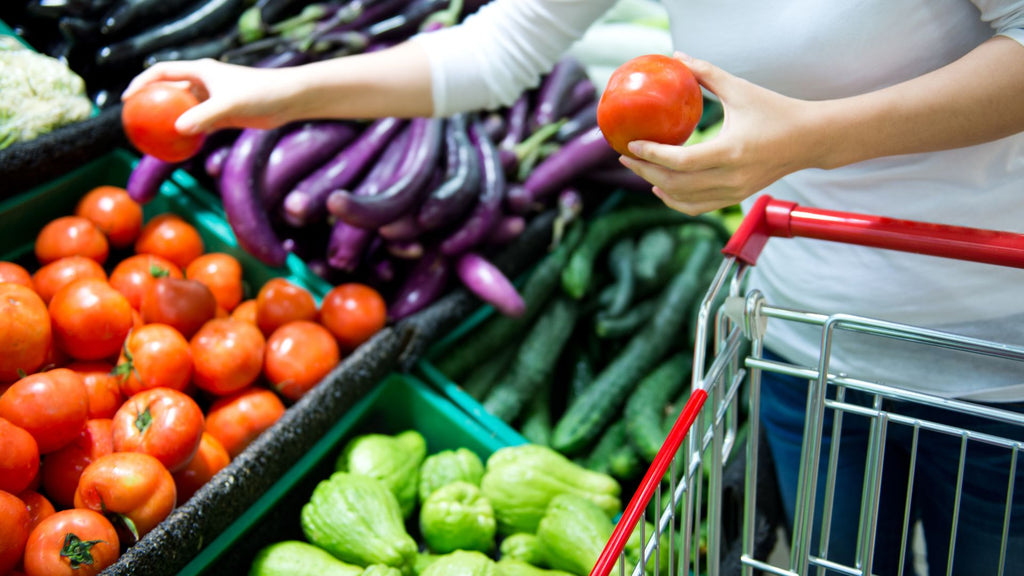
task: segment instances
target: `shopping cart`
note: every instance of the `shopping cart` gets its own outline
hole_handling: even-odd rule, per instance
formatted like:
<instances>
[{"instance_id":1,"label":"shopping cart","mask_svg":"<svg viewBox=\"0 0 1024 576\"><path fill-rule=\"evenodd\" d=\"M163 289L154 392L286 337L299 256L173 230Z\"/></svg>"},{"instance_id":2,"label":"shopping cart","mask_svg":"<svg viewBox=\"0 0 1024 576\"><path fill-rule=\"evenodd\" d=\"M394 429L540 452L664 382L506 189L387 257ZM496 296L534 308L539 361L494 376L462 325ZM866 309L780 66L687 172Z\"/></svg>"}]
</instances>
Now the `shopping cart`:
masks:
<instances>
[{"instance_id":1,"label":"shopping cart","mask_svg":"<svg viewBox=\"0 0 1024 576\"><path fill-rule=\"evenodd\" d=\"M1020 363L1024 375L1024 348L869 318L840 314L826 315L770 306L756 288L743 295L745 273L754 265L768 238L800 236L1024 269L1024 239L1022 235L807 208L761 196L723 251L725 257L701 304L697 329L691 395L620 519L590 576L665 573L666 558L669 574L722 574L722 472L735 444L742 396L749 397L742 526L740 566L744 574L871 574L887 431L898 425L910 428L914 440L902 517L901 559L912 555L914 524L909 505L920 434L940 433L960 439L960 458L948 557L927 560L953 567L957 529L960 507L967 444L982 443L1007 451L1009 464L999 561L1001 567L1006 554L1017 459L1024 445L1010 436L1024 439L1024 415L980 404L919 393L829 371L833 335L844 330ZM758 498L776 498L776 494L758 495L761 371L774 371L810 381L795 513L789 539L789 552L777 566L754 554ZM856 559L844 564L828 557L837 453L841 443L840 424L844 416L869 418L870 432L857 533ZM821 327L822 347L817 366L796 366L763 358L762 340L770 321L807 323ZM1022 434L1003 437L912 417L892 410L888 401L952 410L1019 428ZM642 558L630 566L623 549L635 531L645 543ZM834 439L825 456L821 447L826 411L832 412ZM852 390L873 399L866 405L845 400ZM822 470L826 488L823 502L816 502L816 487ZM707 524L706 543L699 537L701 521ZM815 521L822 527L813 539Z\"/></svg>"}]
</instances>

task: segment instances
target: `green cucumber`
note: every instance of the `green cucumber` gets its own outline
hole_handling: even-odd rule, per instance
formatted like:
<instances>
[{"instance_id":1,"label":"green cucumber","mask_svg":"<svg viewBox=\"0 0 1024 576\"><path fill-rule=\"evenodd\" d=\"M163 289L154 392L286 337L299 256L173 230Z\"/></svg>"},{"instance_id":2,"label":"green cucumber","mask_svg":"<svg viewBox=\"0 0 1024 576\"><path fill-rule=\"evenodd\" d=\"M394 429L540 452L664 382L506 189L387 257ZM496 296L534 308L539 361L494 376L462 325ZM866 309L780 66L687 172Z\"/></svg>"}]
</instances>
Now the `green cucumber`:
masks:
<instances>
[{"instance_id":1,"label":"green cucumber","mask_svg":"<svg viewBox=\"0 0 1024 576\"><path fill-rule=\"evenodd\" d=\"M518 346L518 342L494 353L471 371L462 385L465 392L478 401L483 400L505 372L514 359Z\"/></svg>"},{"instance_id":2,"label":"green cucumber","mask_svg":"<svg viewBox=\"0 0 1024 576\"><path fill-rule=\"evenodd\" d=\"M485 410L506 422L513 422L545 382L553 376L557 362L575 327L579 306L576 301L560 296L551 300L541 312L539 317L524 339L511 366L503 379L491 390L483 404Z\"/></svg>"},{"instance_id":3,"label":"green cucumber","mask_svg":"<svg viewBox=\"0 0 1024 576\"><path fill-rule=\"evenodd\" d=\"M665 440L664 424L666 407L681 390L692 365L692 354L688 352L677 352L668 358L641 380L625 404L624 417L628 439L643 459L648 463L652 462Z\"/></svg>"},{"instance_id":4,"label":"green cucumber","mask_svg":"<svg viewBox=\"0 0 1024 576\"><path fill-rule=\"evenodd\" d=\"M614 422L603 431L594 446L584 460L582 465L593 471L608 474L612 458L620 446L627 442L625 422L621 419Z\"/></svg>"},{"instance_id":5,"label":"green cucumber","mask_svg":"<svg viewBox=\"0 0 1024 576\"><path fill-rule=\"evenodd\" d=\"M519 428L522 436L532 443L546 446L550 445L550 438L552 429L551 406L551 380L550 377L530 402Z\"/></svg>"},{"instance_id":6,"label":"green cucumber","mask_svg":"<svg viewBox=\"0 0 1024 576\"><path fill-rule=\"evenodd\" d=\"M537 315L557 289L560 275L566 263L583 236L583 223L579 222L570 227L557 248L542 259L525 282L520 293L526 305L525 313L516 318L497 314L459 340L447 353L436 362L436 367L454 381L462 379L470 369L499 350L507 346L531 326Z\"/></svg>"},{"instance_id":7,"label":"green cucumber","mask_svg":"<svg viewBox=\"0 0 1024 576\"><path fill-rule=\"evenodd\" d=\"M628 336L638 330L651 319L658 309L659 303L657 298L650 298L635 304L632 308L617 316L612 316L602 313L596 314L594 322L594 332L601 338L619 338Z\"/></svg>"},{"instance_id":8,"label":"green cucumber","mask_svg":"<svg viewBox=\"0 0 1024 576\"><path fill-rule=\"evenodd\" d=\"M633 265L636 255L636 246L633 238L628 236L616 241L608 252L607 260L613 281L612 287L614 290L612 300L605 310L610 316L615 316L624 312L633 300L635 291L635 279Z\"/></svg>"},{"instance_id":9,"label":"green cucumber","mask_svg":"<svg viewBox=\"0 0 1024 576\"><path fill-rule=\"evenodd\" d=\"M642 377L655 367L678 340L682 332L692 300L700 294L704 288L700 283L702 271L713 261L718 244L713 240L701 237L682 271L675 275L662 294L659 309L650 322L628 342L625 348L598 375L591 387L570 406L556 424L552 437L552 446L564 454L576 454L590 444L621 408L623 403Z\"/></svg>"},{"instance_id":10,"label":"green cucumber","mask_svg":"<svg viewBox=\"0 0 1024 576\"><path fill-rule=\"evenodd\" d=\"M677 236L667 227L655 227L643 232L638 239L636 245L636 256L633 262L633 270L637 282L642 285L659 285L663 283L671 269L673 256L678 240Z\"/></svg>"}]
</instances>

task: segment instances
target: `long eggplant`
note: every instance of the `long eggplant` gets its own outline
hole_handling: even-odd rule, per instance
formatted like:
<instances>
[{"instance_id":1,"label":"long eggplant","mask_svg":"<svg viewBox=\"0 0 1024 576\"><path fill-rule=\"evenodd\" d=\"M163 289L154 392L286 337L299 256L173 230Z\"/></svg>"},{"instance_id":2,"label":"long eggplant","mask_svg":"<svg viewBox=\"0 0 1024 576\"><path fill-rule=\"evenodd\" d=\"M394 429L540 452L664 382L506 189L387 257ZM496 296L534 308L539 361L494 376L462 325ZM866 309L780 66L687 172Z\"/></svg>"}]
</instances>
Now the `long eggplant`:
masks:
<instances>
[{"instance_id":1,"label":"long eggplant","mask_svg":"<svg viewBox=\"0 0 1024 576\"><path fill-rule=\"evenodd\" d=\"M157 50L180 44L221 31L239 15L245 0L200 0L181 16L148 29L136 35L101 48L96 55L96 64L103 66L117 66L143 59L148 55Z\"/></svg>"},{"instance_id":2,"label":"long eggplant","mask_svg":"<svg viewBox=\"0 0 1024 576\"><path fill-rule=\"evenodd\" d=\"M491 305L503 315L511 317L521 317L527 308L525 302L513 284L501 270L486 258L477 252L468 252L458 257L455 267L458 276L464 286L483 301Z\"/></svg>"},{"instance_id":3,"label":"long eggplant","mask_svg":"<svg viewBox=\"0 0 1024 576\"><path fill-rule=\"evenodd\" d=\"M156 24L169 17L184 12L195 0L121 0L101 19L100 30L104 35L113 37L134 30L141 30Z\"/></svg>"},{"instance_id":4,"label":"long eggplant","mask_svg":"<svg viewBox=\"0 0 1024 576\"><path fill-rule=\"evenodd\" d=\"M407 125L407 121L397 118L389 117L376 120L363 130L356 139L324 164L299 181L285 197L283 201L283 218L292 226L300 227L312 222L322 220L327 214L327 198L334 190L347 188L353 185L356 181L378 157L396 135Z\"/></svg>"},{"instance_id":5,"label":"long eggplant","mask_svg":"<svg viewBox=\"0 0 1024 576\"><path fill-rule=\"evenodd\" d=\"M478 196L481 183L481 172L480 159L468 134L467 117L463 114L455 114L449 118L445 128L446 165L443 183L431 190L420 206L417 218L418 223L426 230L436 229L459 219L473 204Z\"/></svg>"},{"instance_id":6,"label":"long eggplant","mask_svg":"<svg viewBox=\"0 0 1024 576\"><path fill-rule=\"evenodd\" d=\"M388 316L391 321L397 321L407 317L421 310L435 301L445 292L452 275L452 263L449 257L432 248L428 248L426 253L418 259L387 306Z\"/></svg>"},{"instance_id":7,"label":"long eggplant","mask_svg":"<svg viewBox=\"0 0 1024 576\"><path fill-rule=\"evenodd\" d=\"M598 101L595 100L578 111L568 118L561 126L554 136L555 141L563 144L597 125L597 111Z\"/></svg>"},{"instance_id":8,"label":"long eggplant","mask_svg":"<svg viewBox=\"0 0 1024 576\"><path fill-rule=\"evenodd\" d=\"M278 135L273 130L245 129L239 134L224 164L219 185L225 214L240 246L265 264L275 267L283 266L288 254L272 225L268 212L264 208L258 190L258 176L272 145L272 139Z\"/></svg>"},{"instance_id":9,"label":"long eggplant","mask_svg":"<svg viewBox=\"0 0 1024 576\"><path fill-rule=\"evenodd\" d=\"M178 163L166 162L150 155L143 155L132 169L126 187L128 193L137 203L144 204L152 200L158 193L163 183L181 165Z\"/></svg>"},{"instance_id":10,"label":"long eggplant","mask_svg":"<svg viewBox=\"0 0 1024 576\"><path fill-rule=\"evenodd\" d=\"M461 254L473 248L485 240L500 217L502 205L506 191L506 181L500 158L494 143L487 138L485 129L478 119L469 125L469 136L474 145L479 156L482 172L482 182L478 199L476 205L458 229L440 243L440 251L448 256Z\"/></svg>"},{"instance_id":11,"label":"long eggplant","mask_svg":"<svg viewBox=\"0 0 1024 576\"><path fill-rule=\"evenodd\" d=\"M328 208L336 217L353 225L374 229L393 221L408 211L419 202L438 160L440 154L445 123L443 119L422 117L410 120L410 133L409 152L398 169L396 179L376 195L358 195L342 190L332 193L329 199Z\"/></svg>"},{"instance_id":12,"label":"long eggplant","mask_svg":"<svg viewBox=\"0 0 1024 576\"><path fill-rule=\"evenodd\" d=\"M507 110L506 129L504 136L497 146L499 152L504 173L509 176L515 175L518 165L518 157L516 153L516 148L527 135L527 127L530 115L530 97L528 92L523 92Z\"/></svg>"},{"instance_id":13,"label":"long eggplant","mask_svg":"<svg viewBox=\"0 0 1024 576\"><path fill-rule=\"evenodd\" d=\"M389 18L377 21L365 28L365 31L373 41L399 40L407 38L418 32L421 25L431 15L448 7L450 0L412 0L401 12Z\"/></svg>"},{"instance_id":14,"label":"long eggplant","mask_svg":"<svg viewBox=\"0 0 1024 576\"><path fill-rule=\"evenodd\" d=\"M237 30L233 27L228 30L213 36L193 41L185 44L173 46L154 51L145 58L144 66L148 67L158 62L184 60L195 60L205 58L218 58L236 45L238 41Z\"/></svg>"},{"instance_id":15,"label":"long eggplant","mask_svg":"<svg viewBox=\"0 0 1024 576\"><path fill-rule=\"evenodd\" d=\"M507 202L512 212L525 213L535 208L553 194L565 188L570 181L611 160L618 157L618 153L609 146L599 127L595 126L568 142L557 151L546 158L535 167L523 183L509 188Z\"/></svg>"},{"instance_id":16,"label":"long eggplant","mask_svg":"<svg viewBox=\"0 0 1024 576\"><path fill-rule=\"evenodd\" d=\"M324 163L355 138L360 132L353 122L328 120L318 121L298 122L288 127L283 135L278 139L269 156L262 176L261 189L264 205L269 209L278 205L284 196L297 181Z\"/></svg>"},{"instance_id":17,"label":"long eggplant","mask_svg":"<svg viewBox=\"0 0 1024 576\"><path fill-rule=\"evenodd\" d=\"M536 101L529 122L529 129L532 133L541 127L552 123L561 118L567 103L568 96L579 81L586 78L586 70L576 58L571 56L563 56L546 76L539 87Z\"/></svg>"}]
</instances>

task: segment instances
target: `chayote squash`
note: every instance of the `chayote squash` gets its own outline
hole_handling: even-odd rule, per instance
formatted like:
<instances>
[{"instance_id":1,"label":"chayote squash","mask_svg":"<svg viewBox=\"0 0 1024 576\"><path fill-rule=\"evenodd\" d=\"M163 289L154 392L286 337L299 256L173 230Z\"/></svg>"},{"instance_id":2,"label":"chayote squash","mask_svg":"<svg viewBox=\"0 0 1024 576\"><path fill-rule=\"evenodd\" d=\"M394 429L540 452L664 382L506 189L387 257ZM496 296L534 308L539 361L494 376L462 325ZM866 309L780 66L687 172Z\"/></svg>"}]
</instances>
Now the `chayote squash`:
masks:
<instances>
[{"instance_id":1,"label":"chayote squash","mask_svg":"<svg viewBox=\"0 0 1024 576\"><path fill-rule=\"evenodd\" d=\"M316 486L310 500L301 509L301 525L307 539L343 561L365 567L374 564L382 564L398 568L404 572L410 572L418 551L417 543L406 531L398 503L393 493L380 481L370 477L342 472L336 472Z\"/></svg>"},{"instance_id":2,"label":"chayote squash","mask_svg":"<svg viewBox=\"0 0 1024 576\"><path fill-rule=\"evenodd\" d=\"M412 513L417 502L418 470L426 455L427 449L425 440L421 434L413 429L395 435L375 434L365 434L352 439L346 445L336 462L335 470L367 476L380 480L393 492L399 502L403 518L408 518Z\"/></svg>"},{"instance_id":3,"label":"chayote squash","mask_svg":"<svg viewBox=\"0 0 1024 576\"><path fill-rule=\"evenodd\" d=\"M474 452L466 448L459 448L454 450L444 450L427 456L420 467L418 492L421 504L435 490L455 481L464 481L478 486L484 473L484 464L480 457Z\"/></svg>"},{"instance_id":4,"label":"chayote squash","mask_svg":"<svg viewBox=\"0 0 1024 576\"><path fill-rule=\"evenodd\" d=\"M422 505L419 515L420 531L427 546L434 552L444 554L460 549L488 552L494 548L496 527L494 511L489 501L483 497L479 488L467 482L458 481L446 485L433 492Z\"/></svg>"},{"instance_id":5,"label":"chayote squash","mask_svg":"<svg viewBox=\"0 0 1024 576\"><path fill-rule=\"evenodd\" d=\"M588 576L599 556L612 534L614 526L605 511L586 498L573 494L562 494L553 498L545 514L539 523L537 531L538 542L547 565L552 568L569 572L578 576Z\"/></svg>"},{"instance_id":6,"label":"chayote squash","mask_svg":"<svg viewBox=\"0 0 1024 576\"><path fill-rule=\"evenodd\" d=\"M545 561L542 552L535 534L527 533L517 533L504 538L501 543L499 550L501 559L508 559L521 561L539 567L546 567Z\"/></svg>"},{"instance_id":7,"label":"chayote squash","mask_svg":"<svg viewBox=\"0 0 1024 576\"><path fill-rule=\"evenodd\" d=\"M494 508L500 534L512 534L519 532L534 533L551 500L558 495L568 493L575 494L591 501L601 509L610 520L619 510L621 505L619 497L621 488L617 481L609 475L587 470L549 447L531 444L500 448L487 459L486 470L481 482L481 490Z\"/></svg>"},{"instance_id":8,"label":"chayote squash","mask_svg":"<svg viewBox=\"0 0 1024 576\"><path fill-rule=\"evenodd\" d=\"M256 555L250 567L249 576L362 576L364 572L362 567L343 562L317 546L297 540L289 540L275 543L262 548Z\"/></svg>"},{"instance_id":9,"label":"chayote squash","mask_svg":"<svg viewBox=\"0 0 1024 576\"><path fill-rule=\"evenodd\" d=\"M546 569L535 566L520 560L508 558L502 558L496 564L496 576L572 576L571 574L563 571Z\"/></svg>"},{"instance_id":10,"label":"chayote squash","mask_svg":"<svg viewBox=\"0 0 1024 576\"><path fill-rule=\"evenodd\" d=\"M496 576L496 563L486 555L480 552L459 550L439 557L427 567L421 576Z\"/></svg>"},{"instance_id":11,"label":"chayote squash","mask_svg":"<svg viewBox=\"0 0 1024 576\"><path fill-rule=\"evenodd\" d=\"M389 566L379 564L375 564L367 567L361 574L361 576L402 576L402 572L396 568ZM318 576L316 575L309 575L312 576Z\"/></svg>"},{"instance_id":12,"label":"chayote squash","mask_svg":"<svg viewBox=\"0 0 1024 576\"><path fill-rule=\"evenodd\" d=\"M436 555L428 552L426 553L419 553L414 562L412 571L414 575L421 576L425 571L440 555Z\"/></svg>"}]
</instances>

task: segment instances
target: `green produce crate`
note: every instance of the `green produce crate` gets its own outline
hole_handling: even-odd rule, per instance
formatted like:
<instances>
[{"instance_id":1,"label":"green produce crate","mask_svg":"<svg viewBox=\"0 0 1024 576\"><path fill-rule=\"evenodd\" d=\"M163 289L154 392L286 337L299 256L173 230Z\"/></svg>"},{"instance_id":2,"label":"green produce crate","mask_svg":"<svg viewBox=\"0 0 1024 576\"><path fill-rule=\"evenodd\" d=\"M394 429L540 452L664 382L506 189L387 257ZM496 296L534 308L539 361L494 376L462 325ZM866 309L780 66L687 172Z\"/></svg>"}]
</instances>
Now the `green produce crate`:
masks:
<instances>
[{"instance_id":1,"label":"green produce crate","mask_svg":"<svg viewBox=\"0 0 1024 576\"><path fill-rule=\"evenodd\" d=\"M372 433L394 434L410 429L419 431L426 440L429 453L462 447L472 450L484 460L494 451L505 446L525 443L524 438L502 438L485 429L421 381L410 375L394 373L387 377L348 412L285 474L247 510L179 572L179 576L191 576L245 573L257 551L268 544L287 539L303 539L300 523L300 509L309 499L315 486L333 472L336 458L347 441L359 434Z\"/></svg>"},{"instance_id":2,"label":"green produce crate","mask_svg":"<svg viewBox=\"0 0 1024 576\"><path fill-rule=\"evenodd\" d=\"M6 23L0 20L0 35L10 36L14 36L20 43L29 48L33 48L19 36Z\"/></svg>"},{"instance_id":3,"label":"green produce crate","mask_svg":"<svg viewBox=\"0 0 1024 576\"><path fill-rule=\"evenodd\" d=\"M41 227L50 220L73 213L76 203L86 192L99 185L125 186L138 157L124 150L116 150L59 178L22 194L0 202L0 259L18 262L32 270L38 267L33 252L33 241ZM273 277L283 277L308 289L319 299L330 289L330 285L311 271L297 256L291 255L283 268L268 267L240 248L216 198L183 175L164 182L158 195L144 206L144 219L148 220L158 214L168 212L178 214L197 228L208 251L226 252L236 257L243 267L248 296L254 296L259 287ZM107 264L111 265L124 255L113 250Z\"/></svg>"}]
</instances>

